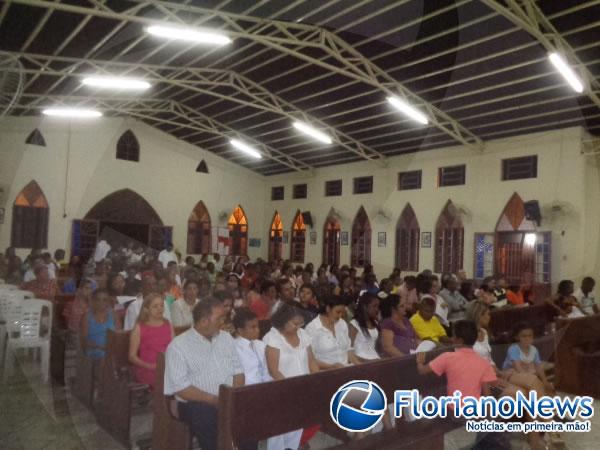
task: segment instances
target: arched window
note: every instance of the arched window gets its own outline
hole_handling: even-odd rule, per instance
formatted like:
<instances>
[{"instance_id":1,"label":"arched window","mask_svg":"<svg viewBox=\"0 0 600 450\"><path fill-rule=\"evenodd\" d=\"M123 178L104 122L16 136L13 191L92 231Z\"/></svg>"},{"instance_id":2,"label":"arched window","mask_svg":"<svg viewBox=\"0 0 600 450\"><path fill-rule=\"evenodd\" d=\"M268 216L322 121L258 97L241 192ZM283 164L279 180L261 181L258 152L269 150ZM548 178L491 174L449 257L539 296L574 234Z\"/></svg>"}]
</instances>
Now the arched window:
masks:
<instances>
[{"instance_id":1,"label":"arched window","mask_svg":"<svg viewBox=\"0 0 600 450\"><path fill-rule=\"evenodd\" d=\"M117 143L116 156L117 159L139 162L140 147L137 138L131 130L127 130L122 134Z\"/></svg>"},{"instance_id":2,"label":"arched window","mask_svg":"<svg viewBox=\"0 0 600 450\"><path fill-rule=\"evenodd\" d=\"M339 221L333 217L329 217L326 222L324 228L323 253L323 263L330 265L339 265L340 255L340 233L341 227Z\"/></svg>"},{"instance_id":3,"label":"arched window","mask_svg":"<svg viewBox=\"0 0 600 450\"><path fill-rule=\"evenodd\" d=\"M211 252L211 221L210 216L203 202L199 201L190 215L188 221L187 254L206 254Z\"/></svg>"},{"instance_id":4,"label":"arched window","mask_svg":"<svg viewBox=\"0 0 600 450\"><path fill-rule=\"evenodd\" d=\"M456 273L463 268L464 232L462 221L459 216L458 212L450 200L449 200L439 216L436 227L435 236L435 258L434 271L440 273Z\"/></svg>"},{"instance_id":5,"label":"arched window","mask_svg":"<svg viewBox=\"0 0 600 450\"><path fill-rule=\"evenodd\" d=\"M11 246L18 248L36 248L43 249L47 247L48 235L49 207L46 198L38 184L32 180L17 196L13 205L11 237Z\"/></svg>"},{"instance_id":6,"label":"arched window","mask_svg":"<svg viewBox=\"0 0 600 450\"><path fill-rule=\"evenodd\" d=\"M274 215L270 230L269 239L269 261L281 259L282 255L283 226L281 219L280 214L276 211Z\"/></svg>"},{"instance_id":7,"label":"arched window","mask_svg":"<svg viewBox=\"0 0 600 450\"><path fill-rule=\"evenodd\" d=\"M407 204L403 210L398 221L396 229L396 252L395 265L402 271L418 271L419 261L419 248L420 228L415 214L410 204Z\"/></svg>"},{"instance_id":8,"label":"arched window","mask_svg":"<svg viewBox=\"0 0 600 450\"><path fill-rule=\"evenodd\" d=\"M291 249L290 258L292 262L300 263L304 263L305 253L306 231L306 227L303 218L302 213L298 210L294 219L292 228L291 243Z\"/></svg>"},{"instance_id":9,"label":"arched window","mask_svg":"<svg viewBox=\"0 0 600 450\"><path fill-rule=\"evenodd\" d=\"M247 256L248 232L248 225L246 216L242 208L238 205L233 211L229 218L228 225L230 242L229 251L230 255L241 256Z\"/></svg>"},{"instance_id":10,"label":"arched window","mask_svg":"<svg viewBox=\"0 0 600 450\"><path fill-rule=\"evenodd\" d=\"M364 207L361 206L354 220L352 228L351 266L363 267L368 264L370 264L371 256L371 226Z\"/></svg>"}]
</instances>

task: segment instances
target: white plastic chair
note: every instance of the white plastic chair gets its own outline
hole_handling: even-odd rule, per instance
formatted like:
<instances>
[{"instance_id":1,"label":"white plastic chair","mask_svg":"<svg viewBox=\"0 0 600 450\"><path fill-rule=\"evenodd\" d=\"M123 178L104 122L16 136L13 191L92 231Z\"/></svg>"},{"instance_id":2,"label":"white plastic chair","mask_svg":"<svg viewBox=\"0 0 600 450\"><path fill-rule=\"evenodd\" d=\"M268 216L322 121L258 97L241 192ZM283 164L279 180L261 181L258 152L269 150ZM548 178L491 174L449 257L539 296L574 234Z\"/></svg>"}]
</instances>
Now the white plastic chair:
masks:
<instances>
[{"instance_id":1,"label":"white plastic chair","mask_svg":"<svg viewBox=\"0 0 600 450\"><path fill-rule=\"evenodd\" d=\"M5 291L0 293L0 361L4 362L5 356L5 348L7 335L10 333L19 333L19 323L21 316L21 307L24 300L22 295L17 294L18 291Z\"/></svg>"},{"instance_id":2,"label":"white plastic chair","mask_svg":"<svg viewBox=\"0 0 600 450\"><path fill-rule=\"evenodd\" d=\"M16 285L10 284L0 284L0 291L8 291L17 290L20 288Z\"/></svg>"},{"instance_id":3,"label":"white plastic chair","mask_svg":"<svg viewBox=\"0 0 600 450\"><path fill-rule=\"evenodd\" d=\"M41 363L42 377L44 382L48 382L49 378L50 354L51 330L51 321L43 321L42 312L45 307L48 311L49 317L52 318L53 306L50 301L37 299L29 299L21 302L21 313L18 322L18 326L16 326L14 319L17 315L13 315L7 319L12 319L8 325L8 339L4 362L4 380L12 373L14 361L14 353L19 348L39 348L41 352ZM41 334L41 329L44 322L48 325L45 335ZM12 298L10 302L15 301Z\"/></svg>"}]
</instances>

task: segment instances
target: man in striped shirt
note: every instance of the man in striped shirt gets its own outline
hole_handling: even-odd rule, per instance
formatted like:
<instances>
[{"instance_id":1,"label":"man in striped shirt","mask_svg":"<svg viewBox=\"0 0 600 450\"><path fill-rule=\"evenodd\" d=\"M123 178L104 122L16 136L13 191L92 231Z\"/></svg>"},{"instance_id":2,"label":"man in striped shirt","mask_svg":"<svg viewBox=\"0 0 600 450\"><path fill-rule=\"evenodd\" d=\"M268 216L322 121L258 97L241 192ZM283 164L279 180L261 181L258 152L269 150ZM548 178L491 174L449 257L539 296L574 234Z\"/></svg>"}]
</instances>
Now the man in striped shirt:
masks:
<instances>
[{"instance_id":1,"label":"man in striped shirt","mask_svg":"<svg viewBox=\"0 0 600 450\"><path fill-rule=\"evenodd\" d=\"M217 299L209 297L197 303L193 310L194 327L175 338L167 348L164 390L165 395L176 395L180 417L189 424L192 433L198 440L203 450L217 450L217 415L219 385L239 386L244 385L244 371L235 347L235 342L229 333L220 330L225 317L225 310L221 302Z\"/></svg>"}]
</instances>

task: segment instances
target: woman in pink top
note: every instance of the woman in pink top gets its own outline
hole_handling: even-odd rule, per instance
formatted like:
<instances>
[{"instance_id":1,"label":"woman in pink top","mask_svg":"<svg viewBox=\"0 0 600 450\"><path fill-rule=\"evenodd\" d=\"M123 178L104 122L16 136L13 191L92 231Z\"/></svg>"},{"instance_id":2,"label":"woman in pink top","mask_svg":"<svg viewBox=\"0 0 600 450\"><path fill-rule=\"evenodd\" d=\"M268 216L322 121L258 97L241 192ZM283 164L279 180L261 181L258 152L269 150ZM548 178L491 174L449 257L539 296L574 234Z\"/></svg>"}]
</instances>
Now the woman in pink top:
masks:
<instances>
[{"instance_id":1,"label":"woman in pink top","mask_svg":"<svg viewBox=\"0 0 600 450\"><path fill-rule=\"evenodd\" d=\"M163 297L157 293L150 293L144 299L137 322L131 333L129 351L129 361L134 366L136 379L140 383L147 384L153 387L155 382L155 373L157 357L159 353L166 351L168 345L173 338L174 332L171 323L163 318L164 308L164 304Z\"/></svg>"}]
</instances>

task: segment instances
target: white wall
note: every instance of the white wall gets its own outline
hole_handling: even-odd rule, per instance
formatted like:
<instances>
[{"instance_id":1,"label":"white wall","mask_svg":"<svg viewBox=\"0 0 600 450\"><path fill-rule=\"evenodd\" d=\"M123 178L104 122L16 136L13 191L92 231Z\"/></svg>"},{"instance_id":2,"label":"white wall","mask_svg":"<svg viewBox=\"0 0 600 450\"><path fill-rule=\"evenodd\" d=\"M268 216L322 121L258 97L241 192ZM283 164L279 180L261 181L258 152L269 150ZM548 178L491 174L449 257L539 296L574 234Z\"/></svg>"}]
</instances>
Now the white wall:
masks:
<instances>
[{"instance_id":1,"label":"white wall","mask_svg":"<svg viewBox=\"0 0 600 450\"><path fill-rule=\"evenodd\" d=\"M6 209L4 224L0 225L0 248L5 249L10 243L10 229L12 217L12 205L17 194L30 180L36 180L46 196L50 207L48 249L69 248L72 220L82 218L95 203L113 192L127 187L144 197L158 213L164 224L173 226L174 246L186 254L187 220L196 203L202 199L211 215L212 225L217 227L219 212L230 212L239 203L248 215L250 237L260 237L262 228L264 177L176 139L141 122L129 119L105 118L100 120L72 122L71 127L62 120L46 118L4 118L0 123L0 185L8 188L2 207ZM117 160L115 156L116 142L126 129L131 129L138 139L141 150L139 163ZM27 136L37 126L46 140L46 148L24 144ZM194 172L201 158L206 160L210 173L202 174ZM265 246L264 241L261 248L249 248L249 257L261 256ZM67 160L69 169L67 177Z\"/></svg>"},{"instance_id":2,"label":"white wall","mask_svg":"<svg viewBox=\"0 0 600 450\"><path fill-rule=\"evenodd\" d=\"M280 212L285 229L289 229L297 209L311 211L317 236L317 245L307 245L306 261L321 261L323 226L332 206L342 214L342 230L350 232L353 220L360 206L364 206L370 218L373 230L372 243L372 261L378 274L385 277L394 266L395 226L404 206L410 202L418 219L422 232L434 232L438 216L448 200L469 213L463 217L465 229L464 267L470 275L473 270L473 241L475 232L493 232L502 211L514 192L518 192L524 201L538 199L543 213L549 211L552 202L568 203L571 213L568 217L558 214L545 214L539 231L552 231L552 280L556 282L562 277L576 278L599 266L598 257L588 255L586 236L594 235L594 249L598 248L598 219L590 220L589 211L596 208L600 183L598 168L580 154L581 128L561 130L488 142L482 152L461 147L441 149L389 158L385 169L372 162L363 162L321 169L311 179L291 175L267 178L265 214L270 218L276 209ZM505 158L538 154L538 178L512 181L501 181L501 160ZM437 187L437 167L466 164L466 185L452 187ZM397 191L397 172L422 169L422 190ZM374 190L372 194L352 195L353 177L374 175ZM339 197L324 197L325 180L343 179L343 195ZM292 185L301 182L308 182L308 200L292 200ZM433 248L421 248L419 269L433 268ZM270 201L271 186L285 186L285 201ZM377 233L382 231L387 233L387 245L384 249L377 246ZM350 246L341 246L341 264L350 262ZM382 207L392 218L388 221L374 219L375 214ZM284 255L289 256L289 244L284 247Z\"/></svg>"},{"instance_id":3,"label":"white wall","mask_svg":"<svg viewBox=\"0 0 600 450\"><path fill-rule=\"evenodd\" d=\"M493 232L500 214L514 191L524 200L539 199L543 217L541 231L552 231L552 279L555 283L562 278L577 278L600 271L600 165L596 157L581 156L582 128L572 128L487 142L483 152L455 147L389 158L385 169L373 162L363 162L318 169L309 177L296 173L266 178L172 137L140 122L118 118L73 124L71 132L63 121L35 118L5 118L0 123L0 186L9 187L2 206L6 208L5 222L0 227L0 248L8 247L10 240L11 206L18 192L32 179L36 180L45 193L51 208L49 248L69 248L71 221L84 216L95 203L116 190L129 188L143 196L155 209L165 224L174 226L174 244L185 253L188 216L198 200L203 200L211 215L213 226L217 225L219 213L241 204L249 219L249 237L262 239L261 248L248 248L251 258L267 255L269 225L276 209L281 215L285 231L290 231L296 210L312 212L318 244L310 246L308 234L306 241L306 262L320 263L322 256L323 225L332 206L342 214L342 231L351 231L352 220L361 205L365 207L372 223L372 260L380 276L386 276L394 265L395 226L403 207L410 202L417 216L422 232L433 232L438 216L448 199L469 213L463 217L465 228L464 267L470 275L473 269L473 238L475 232ZM534 179L500 182L502 158L538 154L538 177ZM132 129L141 143L140 163L115 160L115 147L118 137L128 128ZM437 188L437 167L466 163L466 184L462 186ZM397 191L397 172L417 169L423 170L422 190ZM374 175L374 193L363 195L352 195L353 177ZM324 181L342 178L344 194L340 197L324 197ZM37 126L48 142L45 148L23 144L26 137ZM420 248L420 270L433 267L433 248ZM308 199L292 200L292 184L308 182ZM285 185L285 201L270 201L271 186ZM208 162L210 175L195 173L196 164L203 158ZM377 247L377 233L381 231L387 232L387 247ZM341 263L350 263L350 246L341 246ZM382 208L392 218L388 221L374 219L375 213ZM568 214L552 213L550 206L558 202ZM65 188L65 176L68 150L69 172ZM288 243L284 248L284 257L290 257Z\"/></svg>"}]
</instances>

